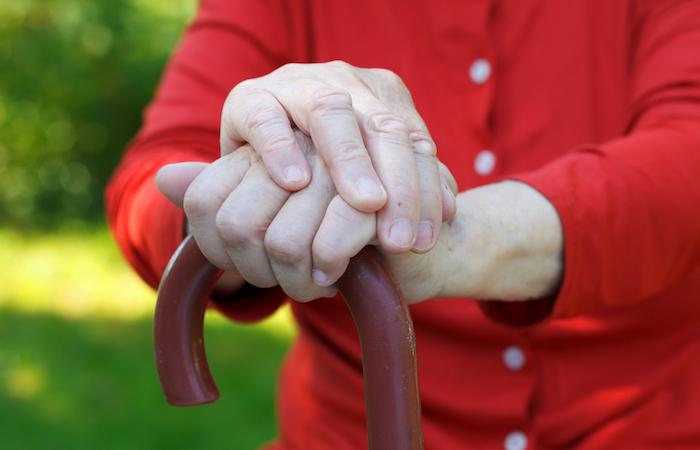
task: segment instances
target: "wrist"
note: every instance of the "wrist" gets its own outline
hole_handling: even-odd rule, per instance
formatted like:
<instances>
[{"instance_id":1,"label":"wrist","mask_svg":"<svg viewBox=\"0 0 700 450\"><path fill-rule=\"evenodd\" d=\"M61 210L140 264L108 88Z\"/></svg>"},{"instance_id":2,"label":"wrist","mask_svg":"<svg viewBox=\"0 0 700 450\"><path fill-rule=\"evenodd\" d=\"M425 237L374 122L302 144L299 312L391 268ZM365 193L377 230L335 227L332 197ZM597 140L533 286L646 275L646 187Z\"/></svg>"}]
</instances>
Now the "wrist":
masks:
<instances>
[{"instance_id":1,"label":"wrist","mask_svg":"<svg viewBox=\"0 0 700 450\"><path fill-rule=\"evenodd\" d=\"M465 297L514 301L545 297L556 290L562 277L563 267L562 249L563 245L562 231L557 212L548 200L536 190L523 183L512 181L505 181L462 192L457 199L457 215L450 226L446 237L445 280L442 295L452 297Z\"/></svg>"}]
</instances>

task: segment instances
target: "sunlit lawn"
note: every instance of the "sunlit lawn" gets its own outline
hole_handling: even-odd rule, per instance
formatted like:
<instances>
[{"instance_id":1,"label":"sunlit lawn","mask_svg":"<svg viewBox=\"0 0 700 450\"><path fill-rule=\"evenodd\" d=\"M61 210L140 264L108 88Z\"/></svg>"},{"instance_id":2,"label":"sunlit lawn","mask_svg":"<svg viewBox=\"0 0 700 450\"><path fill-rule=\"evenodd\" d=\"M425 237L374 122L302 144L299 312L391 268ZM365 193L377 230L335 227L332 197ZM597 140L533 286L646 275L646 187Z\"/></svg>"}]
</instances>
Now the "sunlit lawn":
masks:
<instances>
[{"instance_id":1,"label":"sunlit lawn","mask_svg":"<svg viewBox=\"0 0 700 450\"><path fill-rule=\"evenodd\" d=\"M107 234L101 231L25 237L13 232L0 231L0 448L4 450L59 449L168 449L253 449L276 435L273 400L276 372L293 332L285 311L257 327L236 325L211 314L207 322L207 351L223 397L218 403L204 407L177 409L166 405L158 387L151 353L151 318L154 296L125 266Z\"/></svg>"}]
</instances>

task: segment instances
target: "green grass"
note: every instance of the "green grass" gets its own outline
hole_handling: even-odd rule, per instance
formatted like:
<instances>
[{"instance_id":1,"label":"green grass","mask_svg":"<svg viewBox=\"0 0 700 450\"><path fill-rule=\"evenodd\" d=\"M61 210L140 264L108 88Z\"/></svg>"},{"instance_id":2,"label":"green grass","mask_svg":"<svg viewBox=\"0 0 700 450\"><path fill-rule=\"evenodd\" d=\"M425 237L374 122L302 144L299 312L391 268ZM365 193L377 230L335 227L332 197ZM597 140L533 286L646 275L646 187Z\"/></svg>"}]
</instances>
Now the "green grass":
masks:
<instances>
[{"instance_id":1,"label":"green grass","mask_svg":"<svg viewBox=\"0 0 700 450\"><path fill-rule=\"evenodd\" d=\"M276 435L273 410L276 373L293 333L287 312L282 313L260 325L248 326L232 324L213 314L207 320L207 349L211 365L222 395L218 403L202 407L179 409L166 405L157 382L151 347L151 314L154 294L140 283L121 261L105 231L30 237L0 230L0 349L0 446L3 450L62 449L81 450L108 449L230 449L243 450L256 448Z\"/></svg>"}]
</instances>

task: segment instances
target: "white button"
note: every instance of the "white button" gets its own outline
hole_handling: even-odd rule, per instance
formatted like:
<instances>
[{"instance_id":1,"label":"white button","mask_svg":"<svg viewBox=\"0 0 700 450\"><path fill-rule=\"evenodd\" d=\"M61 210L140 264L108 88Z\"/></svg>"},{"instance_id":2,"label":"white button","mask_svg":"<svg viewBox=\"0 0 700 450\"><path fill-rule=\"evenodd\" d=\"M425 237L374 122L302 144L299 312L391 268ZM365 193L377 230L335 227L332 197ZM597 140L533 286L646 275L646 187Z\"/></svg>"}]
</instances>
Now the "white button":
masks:
<instances>
[{"instance_id":1,"label":"white button","mask_svg":"<svg viewBox=\"0 0 700 450\"><path fill-rule=\"evenodd\" d=\"M523 432L519 431L513 431L507 435L504 441L504 450L525 450L527 447L527 436Z\"/></svg>"},{"instance_id":2,"label":"white button","mask_svg":"<svg viewBox=\"0 0 700 450\"><path fill-rule=\"evenodd\" d=\"M503 353L502 358L505 366L512 371L517 371L521 370L524 366L526 361L525 355L523 351L520 347L514 345L506 348Z\"/></svg>"},{"instance_id":3,"label":"white button","mask_svg":"<svg viewBox=\"0 0 700 450\"><path fill-rule=\"evenodd\" d=\"M491 64L485 59L479 58L472 63L470 67L470 77L472 81L476 84L482 84L486 82L489 78L491 74Z\"/></svg>"},{"instance_id":4,"label":"white button","mask_svg":"<svg viewBox=\"0 0 700 450\"><path fill-rule=\"evenodd\" d=\"M490 174L494 170L496 162L496 156L492 151L488 150L481 150L476 156L474 163L474 168L477 173L484 176Z\"/></svg>"}]
</instances>

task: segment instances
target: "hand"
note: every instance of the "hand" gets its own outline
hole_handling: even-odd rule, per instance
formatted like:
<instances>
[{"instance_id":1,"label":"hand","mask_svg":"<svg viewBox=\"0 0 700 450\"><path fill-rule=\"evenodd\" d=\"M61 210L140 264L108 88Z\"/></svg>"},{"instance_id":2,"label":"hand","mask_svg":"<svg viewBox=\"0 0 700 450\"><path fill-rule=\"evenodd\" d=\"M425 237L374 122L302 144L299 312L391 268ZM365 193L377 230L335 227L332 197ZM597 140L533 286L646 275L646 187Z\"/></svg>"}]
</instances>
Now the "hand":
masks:
<instances>
[{"instance_id":1,"label":"hand","mask_svg":"<svg viewBox=\"0 0 700 450\"><path fill-rule=\"evenodd\" d=\"M272 180L257 154L247 145L209 165L201 163L185 163L166 166L158 173L157 182L162 192L175 203L184 206L190 229L202 251L210 261L230 274L237 274L255 286L268 287L279 284L290 297L302 301L335 295L333 284L344 272L350 258L366 245L376 240L376 214L360 212L351 207L336 193L329 169L313 148L311 141L298 131L296 137L313 173L308 187L294 193L282 189ZM401 268L401 273L395 273L398 282L410 292L420 292L423 300L439 292L442 282L434 277L416 277L415 273L426 274L424 267L430 257L409 252L392 258ZM451 220L456 208L453 200L450 204L436 206L446 214L441 220ZM443 176L449 183L452 200L456 186L449 172L443 167Z\"/></svg>"},{"instance_id":2,"label":"hand","mask_svg":"<svg viewBox=\"0 0 700 450\"><path fill-rule=\"evenodd\" d=\"M256 154L248 146L209 165L202 163L183 163L164 167L158 175L159 188L172 201L181 207L187 190L186 210L193 234L208 259L235 278L238 272L251 283L263 287L278 284L294 299L304 300L333 295L335 290L329 287L344 271L349 259L366 244L373 242L375 214L357 212L336 195L328 171L323 162L312 150L309 141L300 137L300 143L313 168L313 181L307 188L290 195L271 180ZM547 199L526 184L512 181L504 181L465 191L457 195L456 216L445 215L439 241L429 253L383 254L408 301L413 303L435 297L463 297L493 300L516 301L539 298L552 294L560 284L563 273L563 233L556 210ZM448 172L442 168L452 190L457 188ZM444 211L456 211L453 206Z\"/></svg>"},{"instance_id":3,"label":"hand","mask_svg":"<svg viewBox=\"0 0 700 450\"><path fill-rule=\"evenodd\" d=\"M441 221L440 197L444 203L449 202L449 191L438 167L435 145L423 121L415 109L409 92L398 76L388 70L357 68L342 62L337 61L323 64L288 64L265 76L240 83L230 93L223 107L220 140L222 156L226 156L247 143L259 154L268 172L277 185L292 193L308 185L311 178L311 169L302 150L295 140L293 129L297 128L311 137L325 164L329 167L332 180L340 195L350 206L361 212L378 212L378 240L386 251L398 253L412 249L418 252L428 251L438 239Z\"/></svg>"}]
</instances>

